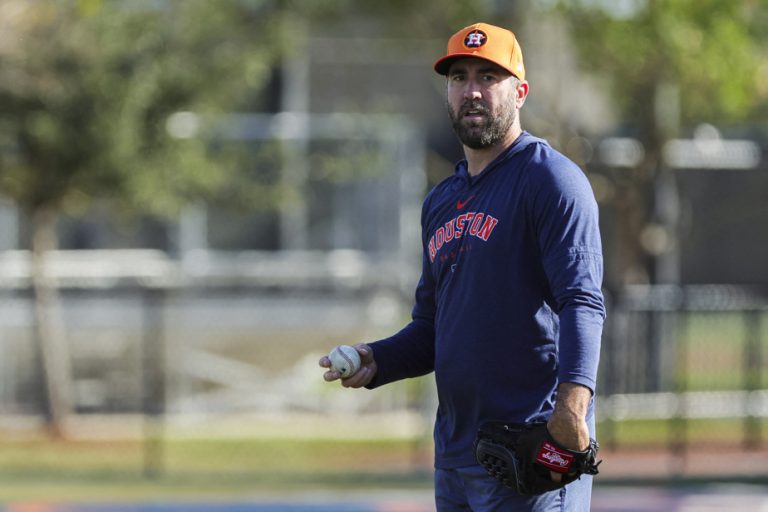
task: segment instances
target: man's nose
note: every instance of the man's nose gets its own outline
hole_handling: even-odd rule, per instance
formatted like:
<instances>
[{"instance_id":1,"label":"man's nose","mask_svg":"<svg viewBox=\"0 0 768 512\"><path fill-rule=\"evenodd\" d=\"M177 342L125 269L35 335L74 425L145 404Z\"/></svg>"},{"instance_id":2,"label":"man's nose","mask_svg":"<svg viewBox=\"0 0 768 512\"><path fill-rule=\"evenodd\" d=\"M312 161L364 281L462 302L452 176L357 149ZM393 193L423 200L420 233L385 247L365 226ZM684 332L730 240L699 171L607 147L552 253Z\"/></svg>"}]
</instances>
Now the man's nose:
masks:
<instances>
[{"instance_id":1,"label":"man's nose","mask_svg":"<svg viewBox=\"0 0 768 512\"><path fill-rule=\"evenodd\" d=\"M482 99L482 94L479 85L474 81L471 80L467 82L464 91L464 99L474 100L475 99Z\"/></svg>"}]
</instances>

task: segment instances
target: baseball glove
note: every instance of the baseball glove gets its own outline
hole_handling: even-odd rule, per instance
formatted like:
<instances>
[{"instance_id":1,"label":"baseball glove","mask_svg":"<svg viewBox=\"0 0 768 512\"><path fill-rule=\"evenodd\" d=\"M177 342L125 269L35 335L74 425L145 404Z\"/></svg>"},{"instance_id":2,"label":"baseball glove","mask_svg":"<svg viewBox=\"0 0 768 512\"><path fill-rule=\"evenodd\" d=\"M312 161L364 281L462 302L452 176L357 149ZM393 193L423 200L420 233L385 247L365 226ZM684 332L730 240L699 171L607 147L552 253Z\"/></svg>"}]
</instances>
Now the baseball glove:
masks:
<instances>
[{"instance_id":1,"label":"baseball glove","mask_svg":"<svg viewBox=\"0 0 768 512\"><path fill-rule=\"evenodd\" d=\"M518 424L508 424L493 422L482 425L479 430L474 445L476 459L490 475L501 481L506 486L514 489L521 495L535 495L558 489L580 478L581 474L596 475L601 461L595 462L599 445L594 439L590 439L589 447L583 451L575 451L563 447L552 438L544 422L537 422ZM551 471L562 474L562 479L558 483L552 480Z\"/></svg>"}]
</instances>

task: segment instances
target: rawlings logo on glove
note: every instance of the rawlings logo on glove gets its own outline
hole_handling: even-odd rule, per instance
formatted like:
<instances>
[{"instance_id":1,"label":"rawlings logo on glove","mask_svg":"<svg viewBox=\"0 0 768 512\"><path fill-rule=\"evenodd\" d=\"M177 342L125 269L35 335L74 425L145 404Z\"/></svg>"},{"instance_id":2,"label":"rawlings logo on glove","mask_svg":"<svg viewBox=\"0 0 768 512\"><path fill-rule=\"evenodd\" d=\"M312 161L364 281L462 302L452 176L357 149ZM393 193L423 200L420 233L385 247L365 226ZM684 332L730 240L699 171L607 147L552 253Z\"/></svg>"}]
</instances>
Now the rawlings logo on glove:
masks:
<instances>
[{"instance_id":1,"label":"rawlings logo on glove","mask_svg":"<svg viewBox=\"0 0 768 512\"><path fill-rule=\"evenodd\" d=\"M595 462L599 446L595 439L590 439L589 447L583 451L574 451L560 445L552 438L544 422L520 424L487 423L481 426L474 445L476 459L486 470L492 476L521 494L534 495L558 489L580 478L581 474L596 475L601 461ZM559 473L563 476L559 482L553 481L550 471Z\"/></svg>"},{"instance_id":2,"label":"rawlings logo on glove","mask_svg":"<svg viewBox=\"0 0 768 512\"><path fill-rule=\"evenodd\" d=\"M552 470L561 473L566 473L570 470L575 456L569 451L561 450L550 442L544 442L537 456L536 461L548 467Z\"/></svg>"}]
</instances>

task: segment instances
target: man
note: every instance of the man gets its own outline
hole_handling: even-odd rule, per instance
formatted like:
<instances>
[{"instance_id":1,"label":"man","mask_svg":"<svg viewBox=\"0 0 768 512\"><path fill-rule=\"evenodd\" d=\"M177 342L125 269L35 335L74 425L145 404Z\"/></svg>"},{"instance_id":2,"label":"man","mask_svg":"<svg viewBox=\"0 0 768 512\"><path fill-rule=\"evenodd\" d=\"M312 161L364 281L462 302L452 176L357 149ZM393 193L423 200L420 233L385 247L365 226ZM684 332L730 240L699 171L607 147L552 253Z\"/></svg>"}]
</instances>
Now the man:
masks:
<instances>
[{"instance_id":1,"label":"man","mask_svg":"<svg viewBox=\"0 0 768 512\"><path fill-rule=\"evenodd\" d=\"M474 457L473 442L480 425L487 421L522 422L545 420L550 434L559 444L573 450L585 450L594 434L593 394L595 389L601 334L605 313L601 291L602 261L597 207L587 179L576 165L541 140L522 130L519 115L529 91L520 47L513 32L480 22L460 30L449 39L447 53L433 65L437 73L445 75L448 113L466 154L452 176L439 183L426 197L422 212L423 272L417 287L411 323L394 336L369 344L356 345L364 364L357 374L341 381L342 386L374 388L393 381L435 372L439 403L435 426L435 492L438 511L584 511L589 510L592 478L586 475L559 490L523 497L487 474ZM340 378L339 373L328 370L323 377L329 382ZM321 358L320 367L331 368L327 357Z\"/></svg>"}]
</instances>

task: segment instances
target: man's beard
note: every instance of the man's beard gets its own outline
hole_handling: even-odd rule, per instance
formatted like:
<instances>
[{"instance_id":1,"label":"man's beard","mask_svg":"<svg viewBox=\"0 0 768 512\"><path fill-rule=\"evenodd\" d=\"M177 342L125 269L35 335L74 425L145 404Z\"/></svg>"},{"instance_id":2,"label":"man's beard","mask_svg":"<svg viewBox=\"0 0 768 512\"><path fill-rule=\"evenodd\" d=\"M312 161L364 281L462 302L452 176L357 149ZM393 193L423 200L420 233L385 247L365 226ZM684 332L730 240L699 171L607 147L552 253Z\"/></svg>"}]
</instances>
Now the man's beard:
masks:
<instances>
[{"instance_id":1,"label":"man's beard","mask_svg":"<svg viewBox=\"0 0 768 512\"><path fill-rule=\"evenodd\" d=\"M514 101L509 101L498 115L494 115L481 101L466 101L460 108L457 114L448 103L448 111L455 132L463 144L472 149L482 149L494 146L504 139L516 119L517 113L515 108ZM468 123L464 121L464 114L471 109L477 111L485 116L485 123Z\"/></svg>"}]
</instances>

